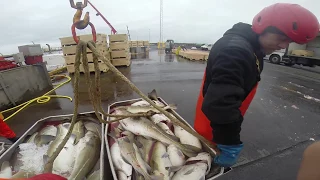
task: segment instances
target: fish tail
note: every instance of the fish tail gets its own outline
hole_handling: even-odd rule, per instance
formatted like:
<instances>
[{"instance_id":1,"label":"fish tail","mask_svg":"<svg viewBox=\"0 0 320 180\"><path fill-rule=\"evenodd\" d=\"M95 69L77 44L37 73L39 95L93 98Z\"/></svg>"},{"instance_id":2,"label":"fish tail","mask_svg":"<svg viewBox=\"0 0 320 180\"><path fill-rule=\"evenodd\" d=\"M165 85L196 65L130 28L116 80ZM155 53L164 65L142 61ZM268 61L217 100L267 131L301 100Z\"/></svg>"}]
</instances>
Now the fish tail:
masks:
<instances>
[{"instance_id":1,"label":"fish tail","mask_svg":"<svg viewBox=\"0 0 320 180\"><path fill-rule=\"evenodd\" d=\"M149 94L148 92L148 97L152 100L158 100L158 96L156 91L154 88Z\"/></svg>"},{"instance_id":2,"label":"fish tail","mask_svg":"<svg viewBox=\"0 0 320 180\"><path fill-rule=\"evenodd\" d=\"M164 110L172 109L170 110L176 110L177 109L177 105L175 104L170 104L166 106L165 105Z\"/></svg>"}]
</instances>

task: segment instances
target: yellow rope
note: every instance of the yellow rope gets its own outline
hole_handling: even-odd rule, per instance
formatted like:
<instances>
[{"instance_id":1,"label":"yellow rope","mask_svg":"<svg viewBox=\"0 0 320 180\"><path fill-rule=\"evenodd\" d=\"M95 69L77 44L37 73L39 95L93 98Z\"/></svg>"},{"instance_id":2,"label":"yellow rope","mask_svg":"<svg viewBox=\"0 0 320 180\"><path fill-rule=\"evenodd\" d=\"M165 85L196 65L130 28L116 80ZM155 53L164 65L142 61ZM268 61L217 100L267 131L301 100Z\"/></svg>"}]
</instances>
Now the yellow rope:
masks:
<instances>
[{"instance_id":1,"label":"yellow rope","mask_svg":"<svg viewBox=\"0 0 320 180\"><path fill-rule=\"evenodd\" d=\"M72 101L72 98L68 96L58 95L48 95L53 92L55 92L54 91L67 83L68 83L72 80L71 79L69 76L63 75L53 75L50 77L62 77L67 78L67 80L59 84L54 88L43 95L39 97L33 99L19 105L9 109L5 110L1 112L0 113L1 114L12 111L13 110L18 109L18 110L3 120L6 121L8 120L17 114L25 108L34 102L36 102L39 104L43 104L48 102L52 99L50 98L66 98Z\"/></svg>"}]
</instances>

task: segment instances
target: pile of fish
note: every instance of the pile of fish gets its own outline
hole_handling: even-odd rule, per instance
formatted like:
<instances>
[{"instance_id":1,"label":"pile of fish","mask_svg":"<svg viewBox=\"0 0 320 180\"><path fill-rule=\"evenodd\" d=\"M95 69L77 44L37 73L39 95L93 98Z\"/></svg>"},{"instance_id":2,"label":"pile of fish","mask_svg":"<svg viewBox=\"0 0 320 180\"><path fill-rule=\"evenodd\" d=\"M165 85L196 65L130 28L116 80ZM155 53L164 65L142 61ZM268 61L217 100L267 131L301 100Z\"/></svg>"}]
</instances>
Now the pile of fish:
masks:
<instances>
[{"instance_id":1,"label":"pile of fish","mask_svg":"<svg viewBox=\"0 0 320 180\"><path fill-rule=\"evenodd\" d=\"M117 175L117 179L122 180L129 180L133 179L140 180L204 180L210 171L212 158L208 152L204 151L202 145L198 139L180 127L172 124L170 120L147 102L143 100L134 103L128 106L119 106L112 109L111 113L120 115L134 113L145 113L151 111L158 113L148 118L144 117L134 118L126 118L118 122L111 123L108 129L108 140L112 161ZM165 109L176 109L171 105L166 106L155 98L153 101L159 106Z\"/></svg>"},{"instance_id":2,"label":"pile of fish","mask_svg":"<svg viewBox=\"0 0 320 180\"><path fill-rule=\"evenodd\" d=\"M68 179L77 180L96 180L100 179L100 164L101 134L101 125L92 121L79 120L75 125L71 136L64 147L55 160L53 164L53 171L52 173L60 175ZM52 156L56 149L65 137L70 126L70 123L62 123L57 125L48 125L44 127L39 131L34 133L27 141L19 145L19 146L12 156L10 162L6 161L2 164L0 175L0 178L26 178L43 173L44 165L50 156Z\"/></svg>"}]
</instances>

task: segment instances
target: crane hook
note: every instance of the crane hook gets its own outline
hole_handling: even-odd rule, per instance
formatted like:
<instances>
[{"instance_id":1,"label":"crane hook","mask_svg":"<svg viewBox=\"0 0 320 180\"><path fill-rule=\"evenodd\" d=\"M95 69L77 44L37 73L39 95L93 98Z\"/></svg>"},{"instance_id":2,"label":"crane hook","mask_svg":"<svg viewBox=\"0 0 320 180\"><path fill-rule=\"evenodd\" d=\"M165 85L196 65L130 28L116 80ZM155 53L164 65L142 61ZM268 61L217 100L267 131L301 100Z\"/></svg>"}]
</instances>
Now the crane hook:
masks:
<instances>
[{"instance_id":1,"label":"crane hook","mask_svg":"<svg viewBox=\"0 0 320 180\"><path fill-rule=\"evenodd\" d=\"M86 13L83 20L81 20L82 12L83 10L87 5L88 0L84 0L84 1L83 5L82 2L77 2L75 6L74 1L75 0L70 0L70 4L72 8L77 9L77 10L73 18L73 23L75 23L77 29L85 29L88 25L90 21L89 12L86 12Z\"/></svg>"}]
</instances>

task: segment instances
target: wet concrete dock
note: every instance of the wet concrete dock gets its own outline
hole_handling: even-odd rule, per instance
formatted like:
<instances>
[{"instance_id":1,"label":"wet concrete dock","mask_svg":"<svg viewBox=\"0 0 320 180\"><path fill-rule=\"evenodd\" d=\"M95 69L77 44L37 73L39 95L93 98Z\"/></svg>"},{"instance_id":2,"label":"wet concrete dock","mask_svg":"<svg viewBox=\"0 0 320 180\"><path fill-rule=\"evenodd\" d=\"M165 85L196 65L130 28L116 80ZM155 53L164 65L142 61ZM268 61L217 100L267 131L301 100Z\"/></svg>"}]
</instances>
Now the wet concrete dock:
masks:
<instances>
[{"instance_id":1,"label":"wet concrete dock","mask_svg":"<svg viewBox=\"0 0 320 180\"><path fill-rule=\"evenodd\" d=\"M244 143L244 147L239 162L232 171L218 179L253 179L295 179L304 149L313 142L309 138L319 139L320 129L320 68L288 67L281 65L276 65L266 62L257 94L246 115L242 127L241 138ZM173 55L162 54L157 51L150 51L149 57L133 59L130 67L118 68L146 94L155 88L159 96L169 103L174 103L178 107L177 112L191 124L193 124L196 103L202 78L206 63L199 61L189 61ZM73 112L73 103L66 99L53 99L49 103L40 105L34 104L6 122L20 135L36 121L43 117L52 115L69 114ZM108 104L116 101L130 99L138 97L126 84L108 72L101 75L101 84L103 107L106 111ZM88 88L85 82L84 76L81 76L79 112L93 111L88 94ZM70 83L57 90L55 94L73 96L73 87Z\"/></svg>"}]
</instances>

